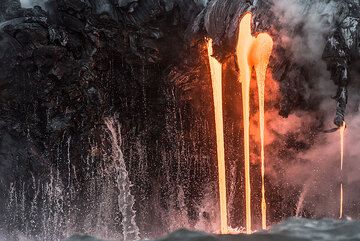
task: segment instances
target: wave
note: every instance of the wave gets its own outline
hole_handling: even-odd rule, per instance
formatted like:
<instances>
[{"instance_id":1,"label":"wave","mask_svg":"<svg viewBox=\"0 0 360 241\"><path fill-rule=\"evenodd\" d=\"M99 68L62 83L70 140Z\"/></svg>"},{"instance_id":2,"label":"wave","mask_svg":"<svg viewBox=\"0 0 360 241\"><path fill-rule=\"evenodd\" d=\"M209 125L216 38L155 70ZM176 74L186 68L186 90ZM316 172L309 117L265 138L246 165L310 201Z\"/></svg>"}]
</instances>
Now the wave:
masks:
<instances>
[{"instance_id":1,"label":"wave","mask_svg":"<svg viewBox=\"0 0 360 241\"><path fill-rule=\"evenodd\" d=\"M315 220L296 218L292 218L280 224L272 226L269 230L265 231L256 232L250 235L243 234L229 235L215 235L186 230L179 230L171 234L164 238L159 239L156 241L235 241L360 241L360 222L358 221L345 220L343 221L329 219ZM87 236L77 235L65 240L68 241L103 241L101 240Z\"/></svg>"}]
</instances>

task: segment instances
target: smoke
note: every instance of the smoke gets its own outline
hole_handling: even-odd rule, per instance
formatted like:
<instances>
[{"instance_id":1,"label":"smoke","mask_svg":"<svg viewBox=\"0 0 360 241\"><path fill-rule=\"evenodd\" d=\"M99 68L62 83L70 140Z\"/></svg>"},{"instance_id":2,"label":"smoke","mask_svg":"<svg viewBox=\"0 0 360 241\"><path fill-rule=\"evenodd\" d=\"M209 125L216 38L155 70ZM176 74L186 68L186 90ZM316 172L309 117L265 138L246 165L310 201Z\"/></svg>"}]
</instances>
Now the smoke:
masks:
<instances>
[{"instance_id":1,"label":"smoke","mask_svg":"<svg viewBox=\"0 0 360 241\"><path fill-rule=\"evenodd\" d=\"M204 7L208 4L209 0L194 0L195 3L200 6Z\"/></svg>"},{"instance_id":2,"label":"smoke","mask_svg":"<svg viewBox=\"0 0 360 241\"><path fill-rule=\"evenodd\" d=\"M290 187L296 186L304 192L298 203L304 206L297 208L299 213L303 209L308 210L313 216L334 216L338 215L340 185L341 181L345 183L345 209L353 210L355 204L359 205L360 195L357 187L360 182L360 177L357 172L360 168L360 150L359 146L360 141L359 84L353 83L349 86L350 96L347 117L347 128L345 136L345 167L343 177L340 171L340 137L339 131L329 134L325 134L320 130L334 127L332 123L335 112L336 102L330 98L336 91L336 86L330 79L330 74L327 70L326 64L322 59L327 37L333 33L341 15L342 4L347 4L341 1L322 0L316 2L309 0L274 0L272 10L279 22L279 44L285 48L294 63L304 67L308 76L306 86L305 102L309 102L313 108L305 110L294 110L288 119L283 119L273 112L266 113L271 117L267 124L268 132L268 148L272 148L271 157L278 156L268 168L272 182L284 183ZM279 174L275 169L280 164L284 173ZM292 137L296 138L296 145L289 147ZM353 71L352 75L356 77L357 73ZM279 153L288 153L285 157ZM294 148L297 144L300 148Z\"/></svg>"},{"instance_id":3,"label":"smoke","mask_svg":"<svg viewBox=\"0 0 360 241\"><path fill-rule=\"evenodd\" d=\"M283 38L282 40L292 51L294 55L295 61L300 62L308 61L313 62L321 59L325 45L325 40L324 36L328 35L333 30L338 10L336 2L324 0L315 2L310 0L275 0L273 7L273 11L277 16L282 27L280 34Z\"/></svg>"}]
</instances>

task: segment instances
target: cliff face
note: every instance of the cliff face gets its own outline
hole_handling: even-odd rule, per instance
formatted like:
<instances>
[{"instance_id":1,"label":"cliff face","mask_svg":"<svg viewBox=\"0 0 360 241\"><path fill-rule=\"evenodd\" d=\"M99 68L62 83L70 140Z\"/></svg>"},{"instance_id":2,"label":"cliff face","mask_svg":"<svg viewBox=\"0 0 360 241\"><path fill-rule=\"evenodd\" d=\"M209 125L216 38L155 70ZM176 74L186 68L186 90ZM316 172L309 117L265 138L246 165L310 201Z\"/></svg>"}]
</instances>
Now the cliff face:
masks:
<instances>
[{"instance_id":1,"label":"cliff face","mask_svg":"<svg viewBox=\"0 0 360 241\"><path fill-rule=\"evenodd\" d=\"M0 213L6 213L0 219L0 227L6 232L19 230L29 235L51 235L51 240L77 232L87 232L110 238L122 238L124 221L118 199L122 189L117 185L113 164L118 161L119 155L114 153L114 135L105 123L109 118L121 128L117 143L123 153L130 182L131 195L135 197L136 222L144 236L161 234L182 226L195 227L212 231L217 219L216 196L216 155L211 86L204 39L205 36L213 38L217 57L227 66L225 89L225 110L228 162L231 179L232 221L239 224L243 211L241 203L242 163L240 153L242 144L240 124L241 110L237 107L239 92L236 64L233 60L238 20L246 10L254 13L254 33L264 31L271 33L276 44L271 65L274 80L279 82L281 98L270 106L284 117L301 110L319 111L318 100L311 76L316 70L301 58L294 58L294 48L286 48L282 37L291 33L284 31L284 22L272 11L274 5L271 1L243 2L221 0L211 1L205 8L200 1L186 0L118 0L49 0L45 10L38 6L28 9L21 8L18 0L8 0L0 8L0 144ZM298 185L285 193L282 184L267 181L272 191L269 199L272 203L269 208L273 222L293 214L294 201L284 201L287 197L299 193ZM307 140L298 140L299 133L288 133L282 140L282 148L274 148L273 155L290 156L309 148L322 124L311 123L303 132L311 131ZM335 82L340 72L347 68L351 57L329 54L324 57L346 64L330 66ZM351 28L346 19L331 27ZM327 37L342 38L335 30ZM288 207L288 211L279 211L279 206ZM324 118L321 114L313 114L314 118ZM347 78L339 86L347 86ZM353 48L341 45L335 48Z\"/></svg>"},{"instance_id":2,"label":"cliff face","mask_svg":"<svg viewBox=\"0 0 360 241\"><path fill-rule=\"evenodd\" d=\"M270 33L275 43L272 62L272 72L275 80L279 81L281 94L280 107L280 114L286 117L297 108L304 109L304 104L311 105L311 108L316 108L316 103L306 101L305 95L310 94L311 90L306 90L307 85L311 85L314 78L311 61L324 61L331 74L331 79L339 88L339 92L350 84L350 73L355 67L351 68L352 63L357 61L359 54L357 33L359 29L359 3L353 0L343 1L336 0L313 2L305 0L294 0L287 5L282 1L277 2L269 0L259 1L225 1L219 0L210 2L198 17L191 28L195 33L201 29L205 31L208 36L214 39L216 57L223 62L234 54L236 43L238 23L240 17L246 12L252 12L253 16L252 30L254 35L264 31ZM346 101L341 99L338 93L337 98L339 102ZM341 111L344 116L346 104ZM314 65L319 67L319 62ZM341 124L336 121L337 126Z\"/></svg>"},{"instance_id":3,"label":"cliff face","mask_svg":"<svg viewBox=\"0 0 360 241\"><path fill-rule=\"evenodd\" d=\"M359 26L358 1L312 1L308 0L276 1L229 1L215 0L210 2L198 16L191 27L194 33L201 31L214 40L215 57L224 64L224 106L225 126L230 127L225 129L227 155L231 166L239 167L235 172L243 173L239 165L243 160L237 159L242 150L242 131L238 124L242 120L241 99L241 91L238 81L238 70L235 55L235 48L237 41L237 25L240 17L247 11L253 14L252 31L254 36L262 32L270 33L275 43L270 63L271 72L268 76L266 99L266 140L267 172L269 195L268 209L273 220L278 220L285 216L299 214L310 217L336 216L336 204L327 202L324 193L331 193L334 200L338 200L338 186L339 179L335 180L330 177L347 175L338 173L337 163L339 155L336 134L326 134L337 130L332 124L339 126L343 124L346 112L353 123L359 110L359 84L356 80L358 76L358 38ZM252 112L251 125L255 134L251 136L254 146L251 151L253 164L253 190L258 190L259 171L256 167L259 153L256 137L258 128L256 98L252 98ZM355 183L360 183L356 180L348 182L349 190L356 190ZM348 166L356 166L356 158L349 157ZM349 134L347 146L351 146L356 138ZM357 207L357 197L352 196L348 202ZM242 214L237 208L230 213L236 213L233 218ZM243 196L239 193L234 195L236 200L242 200ZM233 206L242 207L244 203L238 202ZM303 211L304 194L307 203ZM330 151L325 146L331 147L334 152ZM242 181L236 185L243 187ZM258 211L255 204L255 217ZM230 180L237 180L233 176Z\"/></svg>"},{"instance_id":4,"label":"cliff face","mask_svg":"<svg viewBox=\"0 0 360 241\"><path fill-rule=\"evenodd\" d=\"M85 211L89 213L101 212L94 207L88 207L92 202L100 203L95 196L106 185L100 176L107 175L101 172L105 153L110 145L103 118L116 116L121 125L123 140L122 146L130 172L130 177L135 187L132 191L137 197L136 209L152 210L147 208L149 198L162 199L174 194L171 187L179 177L176 170L169 170L187 154L180 154L193 144L183 142L190 137L189 130L199 125L191 126L190 119L183 121L182 116L202 117L204 113L195 113L189 102L189 98L180 89L189 89L204 76L199 73L206 73L206 65L200 62L200 50L185 43L185 33L187 26L200 10L200 5L192 1L87 1L65 1L47 1L45 11L39 7L22 9L17 1L12 2L18 8L1 10L6 21L1 23L1 78L1 196L1 212L8 215L1 217L2 227L38 232L41 228L28 222L40 222L42 212L50 211L65 216L69 210L82 210L73 216ZM151 215L144 212L137 221L144 223L143 230L151 226ZM193 74L178 79L178 83L168 76L180 76L181 68L188 68ZM49 197L50 188L61 190L58 197ZM196 130L190 134L201 136L204 130ZM97 188L92 187L91 178L98 181ZM63 200L61 208L55 207L59 198ZM53 221L55 225L64 226L63 221ZM109 207L109 212L116 213L117 207ZM104 225L116 226L115 220ZM24 211L31 207L35 209L33 213ZM198 96L197 101L202 102L207 100ZM168 183L159 190L160 183ZM70 195L72 189L77 191L75 195ZM166 158L170 166L163 165ZM152 197L155 188L158 196ZM78 219L79 227L83 226L82 221ZM114 187L114 197L119 190ZM117 205L115 200L108 205ZM24 196L23 202L19 196Z\"/></svg>"}]
</instances>

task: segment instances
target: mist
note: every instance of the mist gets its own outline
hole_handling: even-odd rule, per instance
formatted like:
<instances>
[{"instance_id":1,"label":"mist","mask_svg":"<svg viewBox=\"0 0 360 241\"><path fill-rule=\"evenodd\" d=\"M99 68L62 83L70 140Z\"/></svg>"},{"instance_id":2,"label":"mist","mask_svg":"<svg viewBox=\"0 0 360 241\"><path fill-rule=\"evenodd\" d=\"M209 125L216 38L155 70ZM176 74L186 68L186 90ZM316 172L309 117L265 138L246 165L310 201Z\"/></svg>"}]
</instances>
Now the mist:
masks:
<instances>
[{"instance_id":1,"label":"mist","mask_svg":"<svg viewBox=\"0 0 360 241\"><path fill-rule=\"evenodd\" d=\"M275 0L273 4L272 11L279 20L282 27L280 31L281 43L293 58L294 62L308 70L304 74L308 75L308 83L304 84L306 88L305 101L317 107L313 110L294 110L286 120L271 113L272 117L268 124L268 131L270 138L269 148L275 149L275 155L287 149L285 141L275 141L279 136L285 138L290 135L297 136L297 141L308 147L301 151L292 152L293 156L285 158L277 157L267 170L272 182L286 183L289 187L293 186L301 187L303 193L299 195L298 207L297 208L300 216L303 210L311 210L311 214L319 217L326 216L338 217L340 182L345 182L345 209L351 205L360 198L360 194L357 187L360 181L358 173L360 169L360 139L359 86L356 82L359 76L354 65L352 69L352 82L349 87L349 99L346 118L347 126L345 133L345 149L344 172L340 173L340 136L339 131L328 134L323 133L322 130L334 128L333 119L335 115L336 101L330 98L336 94L336 86L330 78L331 76L322 57L327 39L333 32L339 19L345 17L339 12L341 1L319 1L315 3L308 0ZM285 172L280 175L274 170L280 164Z\"/></svg>"},{"instance_id":2,"label":"mist","mask_svg":"<svg viewBox=\"0 0 360 241\"><path fill-rule=\"evenodd\" d=\"M45 6L45 2L48 0L20 0L21 4L22 7L25 8L31 8L35 6L41 6L43 9Z\"/></svg>"}]
</instances>

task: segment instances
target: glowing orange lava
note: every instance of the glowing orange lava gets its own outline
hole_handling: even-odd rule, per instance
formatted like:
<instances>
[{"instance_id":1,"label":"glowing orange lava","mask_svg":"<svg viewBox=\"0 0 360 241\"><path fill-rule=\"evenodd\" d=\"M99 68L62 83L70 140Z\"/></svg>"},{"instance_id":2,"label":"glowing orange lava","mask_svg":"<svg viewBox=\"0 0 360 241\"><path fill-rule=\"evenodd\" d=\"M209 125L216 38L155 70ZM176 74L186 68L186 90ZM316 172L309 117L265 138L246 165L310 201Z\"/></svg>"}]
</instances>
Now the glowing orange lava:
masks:
<instances>
[{"instance_id":1,"label":"glowing orange lava","mask_svg":"<svg viewBox=\"0 0 360 241\"><path fill-rule=\"evenodd\" d=\"M339 219L342 219L343 217L343 183L341 183L340 194L340 210Z\"/></svg>"},{"instance_id":2,"label":"glowing orange lava","mask_svg":"<svg viewBox=\"0 0 360 241\"><path fill-rule=\"evenodd\" d=\"M346 127L346 123L344 122L342 126L340 128L340 140L341 158L341 172L343 171L344 157L344 136ZM343 196L344 192L343 189L343 183L341 183L340 192L340 211L339 218L342 219L343 217Z\"/></svg>"},{"instance_id":3,"label":"glowing orange lava","mask_svg":"<svg viewBox=\"0 0 360 241\"><path fill-rule=\"evenodd\" d=\"M251 21L252 17L251 13L247 13L241 20L239 28L238 40L236 50L238 63L240 71L240 75L239 79L242 84L243 117L244 131L244 147L245 169L245 186L246 208L246 233L252 233L251 224L251 194L250 171L250 89L251 73L253 68L255 69L258 86L259 97L260 121L261 156L262 195L261 210L262 208L262 228L266 230L266 210L265 187L264 181L265 177L264 131L265 127L264 102L264 98L266 72L273 46L273 40L268 34L262 33L255 37L252 36L251 31Z\"/></svg>"},{"instance_id":4,"label":"glowing orange lava","mask_svg":"<svg viewBox=\"0 0 360 241\"><path fill-rule=\"evenodd\" d=\"M219 186L220 208L221 234L228 234L227 215L227 208L226 185L225 158L224 149L223 119L222 92L222 66L213 56L212 40L208 40L208 54L211 71L212 84L213 88L213 92L215 115L217 147L218 170L219 180Z\"/></svg>"}]
</instances>

